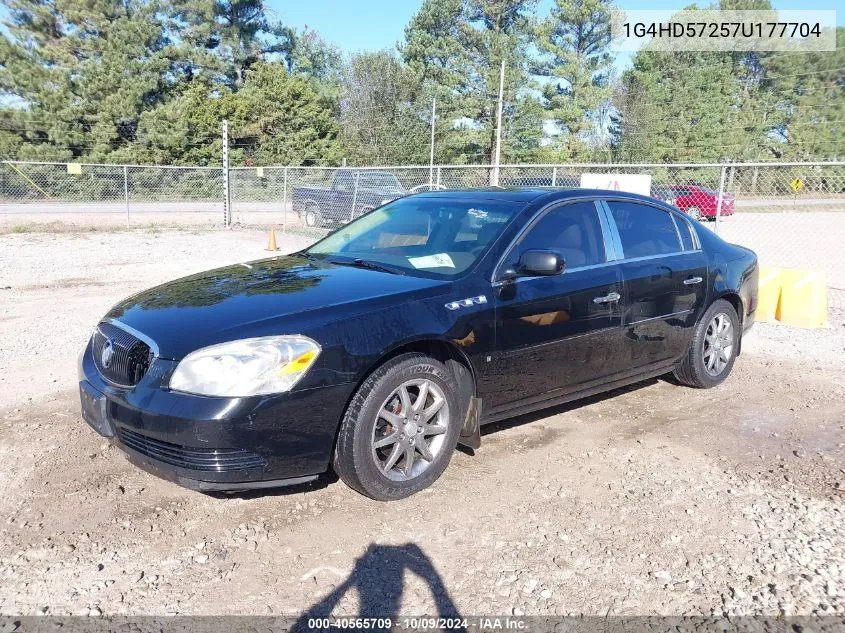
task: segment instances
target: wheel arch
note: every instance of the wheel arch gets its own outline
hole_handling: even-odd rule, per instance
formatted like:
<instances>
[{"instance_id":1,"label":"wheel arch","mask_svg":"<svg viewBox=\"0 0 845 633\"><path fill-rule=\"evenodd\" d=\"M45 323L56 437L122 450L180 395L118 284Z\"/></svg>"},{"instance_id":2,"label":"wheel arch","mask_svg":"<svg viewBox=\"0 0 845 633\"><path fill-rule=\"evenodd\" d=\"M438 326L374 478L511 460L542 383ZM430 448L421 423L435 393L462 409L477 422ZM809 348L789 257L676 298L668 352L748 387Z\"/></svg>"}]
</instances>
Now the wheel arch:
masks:
<instances>
[{"instance_id":1,"label":"wheel arch","mask_svg":"<svg viewBox=\"0 0 845 633\"><path fill-rule=\"evenodd\" d=\"M744 304L743 300L738 292L731 290L724 290L714 296L710 304L711 305L719 300L724 300L731 304L735 310L739 321L739 326L737 350L736 356L740 356L742 349L743 325L745 314Z\"/></svg>"},{"instance_id":2,"label":"wheel arch","mask_svg":"<svg viewBox=\"0 0 845 633\"><path fill-rule=\"evenodd\" d=\"M480 414L480 404L476 396L477 384L475 368L463 350L450 339L429 336L406 341L399 343L384 351L358 375L352 397L368 377L380 366L399 355L412 352L422 353L444 363L454 377L458 390L458 398L461 404L460 413L463 425L458 443L473 449L480 447L480 433L478 421Z\"/></svg>"},{"instance_id":3,"label":"wheel arch","mask_svg":"<svg viewBox=\"0 0 845 633\"><path fill-rule=\"evenodd\" d=\"M316 206L318 210L322 212L320 205L316 200L308 198L301 201L299 205L299 210L305 211L310 205Z\"/></svg>"}]
</instances>

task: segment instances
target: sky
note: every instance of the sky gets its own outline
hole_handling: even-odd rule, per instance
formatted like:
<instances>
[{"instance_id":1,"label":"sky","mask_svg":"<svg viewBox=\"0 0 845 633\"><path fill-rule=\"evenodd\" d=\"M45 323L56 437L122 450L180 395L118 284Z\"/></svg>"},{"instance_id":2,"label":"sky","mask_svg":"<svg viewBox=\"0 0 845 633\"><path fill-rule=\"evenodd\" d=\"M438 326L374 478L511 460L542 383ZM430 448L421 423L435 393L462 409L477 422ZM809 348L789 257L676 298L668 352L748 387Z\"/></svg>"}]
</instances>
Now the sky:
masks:
<instances>
[{"instance_id":1,"label":"sky","mask_svg":"<svg viewBox=\"0 0 845 633\"><path fill-rule=\"evenodd\" d=\"M347 54L365 50L378 50L393 47L403 39L404 29L421 5L422 0L265 0L265 6L287 25L301 28L306 25L315 30L325 39L336 44ZM809 3L805 0L772 0L773 7L781 10L793 9L797 10L814 9L838 10L836 24L845 25L845 13L840 0L813 0ZM618 0L619 8L629 10L657 9L676 10L690 4L692 0ZM541 0L537 12L544 16L553 4L553 0ZM617 65L621 68L629 64L631 55L619 54ZM700 1L698 5L706 5L706 1Z\"/></svg>"}]
</instances>

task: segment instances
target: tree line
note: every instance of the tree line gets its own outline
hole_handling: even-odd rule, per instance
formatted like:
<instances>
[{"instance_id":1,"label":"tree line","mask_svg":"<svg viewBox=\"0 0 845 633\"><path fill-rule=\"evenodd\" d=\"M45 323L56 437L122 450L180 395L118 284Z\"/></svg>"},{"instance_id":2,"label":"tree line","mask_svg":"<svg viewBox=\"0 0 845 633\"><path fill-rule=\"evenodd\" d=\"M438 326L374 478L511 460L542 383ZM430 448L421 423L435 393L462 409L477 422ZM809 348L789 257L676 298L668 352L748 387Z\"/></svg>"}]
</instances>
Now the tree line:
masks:
<instances>
[{"instance_id":1,"label":"tree line","mask_svg":"<svg viewBox=\"0 0 845 633\"><path fill-rule=\"evenodd\" d=\"M808 53L666 52L642 51L634 55L630 69L617 73L610 45L611 0L555 0L549 12L541 15L537 0L423 0L395 49L345 55L313 30L291 28L256 0L1 0L6 16L0 39L0 157L6 159L188 165L219 164L222 154L221 120L228 120L231 163L246 165L426 164L429 157L433 102L435 161L456 164L489 163L493 154L501 66L505 63L501 138L503 163L612 161L699 162L730 160L818 160L842 158L845 141L845 29L837 29L837 51ZM724 9L770 9L769 0L719 0Z\"/></svg>"}]
</instances>

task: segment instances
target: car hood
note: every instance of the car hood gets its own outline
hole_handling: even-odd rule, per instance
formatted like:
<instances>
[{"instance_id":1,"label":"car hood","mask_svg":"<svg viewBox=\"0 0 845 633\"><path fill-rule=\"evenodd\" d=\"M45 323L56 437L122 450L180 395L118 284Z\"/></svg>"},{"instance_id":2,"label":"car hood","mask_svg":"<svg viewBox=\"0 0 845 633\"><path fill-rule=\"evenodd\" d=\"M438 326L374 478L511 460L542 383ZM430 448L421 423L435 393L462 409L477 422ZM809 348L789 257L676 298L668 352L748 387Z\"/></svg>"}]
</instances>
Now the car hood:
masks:
<instances>
[{"instance_id":1,"label":"car hood","mask_svg":"<svg viewBox=\"0 0 845 633\"><path fill-rule=\"evenodd\" d=\"M236 339L277 334L305 333L314 325L376 309L381 305L436 295L446 291L449 282L312 261L300 256L288 256L232 265L188 276L138 293L120 302L111 309L105 318L115 320L152 339L158 347L159 357L178 360L194 350L210 345Z\"/></svg>"}]
</instances>

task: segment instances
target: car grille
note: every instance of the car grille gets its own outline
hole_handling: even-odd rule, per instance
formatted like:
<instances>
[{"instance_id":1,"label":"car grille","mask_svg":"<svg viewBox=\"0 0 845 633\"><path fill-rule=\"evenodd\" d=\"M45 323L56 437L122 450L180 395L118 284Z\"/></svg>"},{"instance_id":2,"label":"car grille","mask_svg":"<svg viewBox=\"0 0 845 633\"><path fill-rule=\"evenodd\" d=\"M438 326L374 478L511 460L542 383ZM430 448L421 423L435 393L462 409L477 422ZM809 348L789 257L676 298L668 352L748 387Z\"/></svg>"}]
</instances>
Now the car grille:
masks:
<instances>
[{"instance_id":1,"label":"car grille","mask_svg":"<svg viewBox=\"0 0 845 633\"><path fill-rule=\"evenodd\" d=\"M167 464L191 470L221 472L242 470L260 467L264 466L264 460L259 456L241 449L220 449L188 447L154 439L119 426L118 434L121 441L124 445L143 455Z\"/></svg>"},{"instance_id":2,"label":"car grille","mask_svg":"<svg viewBox=\"0 0 845 633\"><path fill-rule=\"evenodd\" d=\"M153 361L154 354L149 345L128 332L110 323L99 323L94 335L92 348L94 362L99 372L107 381L120 386L131 387L135 385L144 377ZM110 345L111 353L104 353L106 345Z\"/></svg>"}]
</instances>

